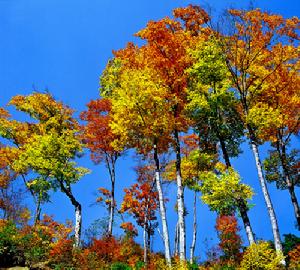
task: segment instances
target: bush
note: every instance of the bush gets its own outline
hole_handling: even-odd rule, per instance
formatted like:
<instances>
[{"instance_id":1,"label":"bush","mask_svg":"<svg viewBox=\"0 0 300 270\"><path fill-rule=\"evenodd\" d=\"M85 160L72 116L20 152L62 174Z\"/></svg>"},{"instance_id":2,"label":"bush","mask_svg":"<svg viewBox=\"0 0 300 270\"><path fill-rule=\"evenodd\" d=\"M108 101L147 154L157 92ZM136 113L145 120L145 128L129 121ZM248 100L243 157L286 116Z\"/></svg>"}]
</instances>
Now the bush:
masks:
<instances>
[{"instance_id":1,"label":"bush","mask_svg":"<svg viewBox=\"0 0 300 270\"><path fill-rule=\"evenodd\" d=\"M113 263L111 266L111 270L131 270L132 268L125 263L121 262L115 262L117 263Z\"/></svg>"},{"instance_id":2,"label":"bush","mask_svg":"<svg viewBox=\"0 0 300 270\"><path fill-rule=\"evenodd\" d=\"M270 244L266 242L260 242L256 244L253 244L249 247L248 247L243 255L243 258L239 268L237 269L242 270L250 270L254 269L267 270L277 270L282 269L282 267L281 262L284 258L283 254L279 254L275 252L276 251L271 248L270 249Z\"/></svg>"},{"instance_id":3,"label":"bush","mask_svg":"<svg viewBox=\"0 0 300 270\"><path fill-rule=\"evenodd\" d=\"M300 245L297 246L292 250L288 253L289 259L289 269L292 270L299 270L300 268Z\"/></svg>"},{"instance_id":4,"label":"bush","mask_svg":"<svg viewBox=\"0 0 300 270\"><path fill-rule=\"evenodd\" d=\"M7 267L17 265L24 265L25 261L24 253L19 250L18 244L19 242L18 231L16 225L11 222L2 220L0 220L0 266L3 267Z\"/></svg>"}]
</instances>

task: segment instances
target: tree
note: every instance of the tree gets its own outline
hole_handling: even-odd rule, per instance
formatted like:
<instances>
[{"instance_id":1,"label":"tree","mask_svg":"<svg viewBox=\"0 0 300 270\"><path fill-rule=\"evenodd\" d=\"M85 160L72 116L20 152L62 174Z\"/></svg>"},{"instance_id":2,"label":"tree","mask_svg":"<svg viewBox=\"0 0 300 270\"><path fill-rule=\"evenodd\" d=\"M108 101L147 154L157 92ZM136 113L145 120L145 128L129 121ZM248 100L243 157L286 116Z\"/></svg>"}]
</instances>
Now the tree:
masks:
<instances>
[{"instance_id":1,"label":"tree","mask_svg":"<svg viewBox=\"0 0 300 270\"><path fill-rule=\"evenodd\" d=\"M268 79L283 65L287 62L293 61L295 56L293 40L297 39L296 29L299 27L299 21L296 17L289 19L285 19L281 16L267 13L257 9L248 11L238 10L229 10L227 19L232 25L230 32L222 34L222 49L224 53L226 65L229 71L235 92L238 97L241 108L241 114L248 132L251 147L254 155L260 183L270 219L276 249L279 253L282 249L279 231L276 217L263 172L259 151L259 145L260 141L255 132L256 128L249 120L249 116L252 106L256 104L257 97L262 93L270 90Z\"/></svg>"},{"instance_id":2,"label":"tree","mask_svg":"<svg viewBox=\"0 0 300 270\"><path fill-rule=\"evenodd\" d=\"M120 212L127 212L133 215L138 225L142 227L144 232L143 238L144 240L144 261L147 268L148 262L148 254L150 250L150 237L154 234L154 230L158 225L156 221L157 220L156 213L159 203L158 194L155 188L153 181L153 170L148 165L143 167L137 167L138 179L138 183L134 184L128 189L124 189L125 194L121 208Z\"/></svg>"},{"instance_id":3,"label":"tree","mask_svg":"<svg viewBox=\"0 0 300 270\"><path fill-rule=\"evenodd\" d=\"M234 215L221 215L217 217L216 228L220 241L219 245L223 252L223 260L227 260L229 264L234 264L239 261L240 255L241 245L242 243L241 238L238 233L238 225L237 220Z\"/></svg>"},{"instance_id":4,"label":"tree","mask_svg":"<svg viewBox=\"0 0 300 270\"><path fill-rule=\"evenodd\" d=\"M297 184L297 168L295 167L298 159L296 150L290 149L291 140L293 135L298 135L300 128L299 108L300 102L298 86L300 78L299 73L299 54L296 47L291 47L288 52L290 58L294 55L294 59L290 59L279 66L269 77L266 81L268 84L268 91L262 91L249 111L248 121L256 127L256 135L260 140L271 142L271 150L267 159L264 163L266 171L266 179L269 181L276 181L277 188L288 189L294 209L298 229L300 229L300 210L297 198L295 192L295 188ZM276 180L274 173L278 176Z\"/></svg>"},{"instance_id":5,"label":"tree","mask_svg":"<svg viewBox=\"0 0 300 270\"><path fill-rule=\"evenodd\" d=\"M14 154L11 148L0 143L0 208L1 218L21 225L27 222L30 217L29 210L25 206L23 201L24 197L24 190L23 190L17 186L16 180L18 176L16 172L12 170L11 166L11 161L14 157Z\"/></svg>"},{"instance_id":6,"label":"tree","mask_svg":"<svg viewBox=\"0 0 300 270\"><path fill-rule=\"evenodd\" d=\"M229 215L235 212L235 210L239 207L238 203L240 199L247 200L252 198L253 192L251 188L247 185L240 182L240 175L231 168L227 169L225 165L219 162L215 167L214 171L201 172L199 177L201 181L200 184L200 189L202 193L201 199L210 207L210 209L224 215Z\"/></svg>"},{"instance_id":7,"label":"tree","mask_svg":"<svg viewBox=\"0 0 300 270\"><path fill-rule=\"evenodd\" d=\"M105 70L101 79L102 86L101 91L102 95L111 100L113 121L111 125L112 131L119 138L112 144L117 149L132 148L136 148L138 152L148 155L153 150L153 159L155 163L155 179L159 200L163 232L163 237L166 261L170 264L171 260L168 228L166 216L165 202L163 194L160 173L160 167L159 154L167 151L171 140L169 131L172 126L171 108L173 104L172 102L167 102L165 98L168 94L168 90L162 83L159 77L155 75L155 70L145 67L143 55L139 49L130 44L127 48L116 53L116 58L109 63Z\"/></svg>"},{"instance_id":8,"label":"tree","mask_svg":"<svg viewBox=\"0 0 300 270\"><path fill-rule=\"evenodd\" d=\"M199 173L205 171L212 170L216 162L216 156L213 154L205 150L207 146L206 142L199 141L199 137L195 134L189 134L191 135L186 135L180 138L182 142L182 146L181 151L183 153L183 157L181 159L181 167L183 184L184 188L187 187L194 192L193 211L193 224L192 243L190 247L190 263L193 263L194 257L194 253L196 245L197 231L197 216L196 212L197 194L200 190L199 189ZM176 178L176 160L171 160L167 165L164 173L164 177L169 181L174 181ZM177 223L175 234L175 253L177 256L178 250L178 244L179 236L178 225ZM185 209L185 215L187 212Z\"/></svg>"},{"instance_id":9,"label":"tree","mask_svg":"<svg viewBox=\"0 0 300 270\"><path fill-rule=\"evenodd\" d=\"M188 56L187 51L192 45L197 36L203 32L203 24L207 22L209 16L204 10L197 6L190 5L186 8L179 8L172 11L175 19L165 18L159 21L153 22L149 22L146 28L138 32L136 35L146 41L146 45L141 47L147 56L147 65L151 67L161 79L163 83L170 93L166 98L169 101L173 99L175 103L172 109L174 121L174 125L172 130L172 134L174 139L173 148L176 155L176 171L177 193L178 214L179 238L179 245L180 249L179 254L181 261L184 261L186 256L186 234L184 212L184 194L182 182L181 167L181 158L179 134L188 130L188 125L187 120L183 113L183 109L186 102L186 95L187 77L185 71L190 64L190 60Z\"/></svg>"},{"instance_id":10,"label":"tree","mask_svg":"<svg viewBox=\"0 0 300 270\"><path fill-rule=\"evenodd\" d=\"M238 109L238 102L234 94L229 90L231 85L228 72L222 51L218 41L211 37L210 40L199 40L196 47L190 52L193 59L193 65L188 69L189 79L188 98L187 111L193 122L193 128L197 134L199 134L200 140L208 142L212 145L219 145L221 150L222 156L227 168L232 168L230 158L238 156L241 151L240 146L244 132L244 127ZM255 241L247 211L248 211L247 203L243 200L239 198L238 205L239 211L241 215L250 245ZM209 151L215 151L214 148Z\"/></svg>"},{"instance_id":11,"label":"tree","mask_svg":"<svg viewBox=\"0 0 300 270\"><path fill-rule=\"evenodd\" d=\"M277 188L282 189L288 189L289 193L290 193L291 199L293 205L296 218L298 230L300 229L300 210L297 197L294 188L300 185L299 178L299 170L297 166L300 160L299 155L299 150L293 149L290 153L284 152L284 159L282 155L281 157L281 152L274 150L269 151L269 156L264 160L263 164L265 169L266 175L266 180L269 182L276 182ZM282 164L284 164L284 170Z\"/></svg>"},{"instance_id":12,"label":"tree","mask_svg":"<svg viewBox=\"0 0 300 270\"><path fill-rule=\"evenodd\" d=\"M117 139L117 137L112 131L110 125L112 120L111 111L111 104L109 99L99 99L93 100L87 104L88 110L81 113L80 118L88 123L83 127L84 132L83 135L83 140L86 145L86 147L90 149L91 153L91 159L97 164L104 161L109 173L111 185L110 195L109 216L109 220L107 232L110 235L112 235L115 208L116 204L115 199L115 187L116 175L115 170L116 162L118 158L123 152L115 149L112 145L113 141Z\"/></svg>"},{"instance_id":13,"label":"tree","mask_svg":"<svg viewBox=\"0 0 300 270\"><path fill-rule=\"evenodd\" d=\"M39 176L36 180L39 186L41 180L47 179L54 190L59 189L67 195L75 209L75 246L79 246L80 242L81 228L82 221L81 212L81 205L76 199L71 189L71 185L77 182L88 170L81 167L77 167L73 160L82 150L82 144L78 135L79 131L79 126L76 120L72 117L73 111L62 103L57 101L49 94L34 93L27 96L16 96L9 102L16 107L16 109L26 113L38 123L29 139L21 147L21 152L17 159L13 162L12 168L19 172L25 171L29 168Z\"/></svg>"},{"instance_id":14,"label":"tree","mask_svg":"<svg viewBox=\"0 0 300 270\"><path fill-rule=\"evenodd\" d=\"M22 122L12 119L10 114L4 109L0 108L0 136L4 138L10 142L4 149L4 157L6 169L6 174L9 170L10 173L15 175L15 177L19 176L22 179L26 189L30 192L36 207L34 215L34 225L40 220L41 205L47 201L48 201L49 197L48 193L49 189L49 185L44 181L34 181L34 179L28 179L28 175L30 172L30 168L22 168L22 171L16 171L12 166L14 160L18 158L22 151L22 147L28 142L35 132L39 132L41 126L35 123Z\"/></svg>"}]
</instances>

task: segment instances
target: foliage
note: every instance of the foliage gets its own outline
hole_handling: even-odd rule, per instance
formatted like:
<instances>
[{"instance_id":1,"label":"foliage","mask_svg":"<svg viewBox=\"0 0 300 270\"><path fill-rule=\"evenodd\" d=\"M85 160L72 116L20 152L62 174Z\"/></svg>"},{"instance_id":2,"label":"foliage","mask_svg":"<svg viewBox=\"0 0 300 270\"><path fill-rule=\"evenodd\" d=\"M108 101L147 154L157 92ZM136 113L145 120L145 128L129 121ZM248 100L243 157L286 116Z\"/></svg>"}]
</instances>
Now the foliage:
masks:
<instances>
[{"instance_id":1,"label":"foliage","mask_svg":"<svg viewBox=\"0 0 300 270\"><path fill-rule=\"evenodd\" d=\"M266 179L270 182L276 182L277 188L284 189L288 188L286 180L286 176L284 172L282 167L282 163L280 159L280 156L278 152L274 150L269 151L269 155L264 161L264 166L266 173ZM288 172L291 182L292 186L300 186L300 180L298 175L299 173L299 168L297 168L298 164L299 164L300 160L299 150L294 149L289 153L286 154L286 163Z\"/></svg>"},{"instance_id":2,"label":"foliage","mask_svg":"<svg viewBox=\"0 0 300 270\"><path fill-rule=\"evenodd\" d=\"M273 270L277 270L282 269L281 262L283 258L284 258L282 254L278 253L277 253L271 248L270 247L269 243L265 242L258 242L257 244L253 244L247 248L243 255L243 258L240 267L238 268L239 270L258 269Z\"/></svg>"},{"instance_id":3,"label":"foliage","mask_svg":"<svg viewBox=\"0 0 300 270\"><path fill-rule=\"evenodd\" d=\"M240 183L240 175L231 168L227 169L223 164L219 163L216 167L216 172L211 171L200 173L201 184L200 189L203 194L201 198L212 210L222 214L230 214L236 210L238 201L240 199L248 200L252 198L253 192L250 186Z\"/></svg>"},{"instance_id":4,"label":"foliage","mask_svg":"<svg viewBox=\"0 0 300 270\"><path fill-rule=\"evenodd\" d=\"M137 168L139 182L132 185L129 189L124 189L125 193L121 207L120 212L127 212L132 214L136 221L139 226L144 227L147 232L152 235L157 225L156 211L158 207L158 194L155 189L153 178L153 171L148 166Z\"/></svg>"},{"instance_id":5,"label":"foliage","mask_svg":"<svg viewBox=\"0 0 300 270\"><path fill-rule=\"evenodd\" d=\"M284 255L287 255L292 249L296 248L296 246L300 245L300 238L293 234L284 234L283 245L283 249Z\"/></svg>"},{"instance_id":6,"label":"foliage","mask_svg":"<svg viewBox=\"0 0 300 270\"><path fill-rule=\"evenodd\" d=\"M237 220L234 215L230 216L221 215L223 216L218 216L216 226L216 230L217 230L220 241L219 245L224 254L222 259L234 265L235 264L239 261L240 257L241 244L242 244L241 238L238 234L239 229L238 227Z\"/></svg>"},{"instance_id":7,"label":"foliage","mask_svg":"<svg viewBox=\"0 0 300 270\"><path fill-rule=\"evenodd\" d=\"M289 261L289 268L287 269L295 270L299 269L300 265L300 245L298 244L295 248L288 253Z\"/></svg>"}]
</instances>

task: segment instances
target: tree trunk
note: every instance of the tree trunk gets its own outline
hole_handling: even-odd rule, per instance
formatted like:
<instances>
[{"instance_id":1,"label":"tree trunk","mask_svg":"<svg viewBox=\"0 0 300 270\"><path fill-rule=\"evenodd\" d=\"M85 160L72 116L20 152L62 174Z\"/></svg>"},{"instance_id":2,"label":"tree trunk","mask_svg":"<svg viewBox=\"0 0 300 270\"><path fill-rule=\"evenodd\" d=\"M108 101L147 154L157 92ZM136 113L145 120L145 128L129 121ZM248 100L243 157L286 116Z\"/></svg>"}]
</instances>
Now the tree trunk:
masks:
<instances>
[{"instance_id":1,"label":"tree trunk","mask_svg":"<svg viewBox=\"0 0 300 270\"><path fill-rule=\"evenodd\" d=\"M70 186L65 187L62 181L59 181L61 189L61 191L65 193L68 197L75 208L75 226L74 243L74 247L79 247L80 245L81 234L82 222L81 205L75 198L71 190Z\"/></svg>"},{"instance_id":2,"label":"tree trunk","mask_svg":"<svg viewBox=\"0 0 300 270\"><path fill-rule=\"evenodd\" d=\"M113 156L111 162L111 168L109 164L109 170L111 181L111 200L109 208L109 218L108 231L108 235L110 236L112 235L114 219L115 203L115 160Z\"/></svg>"},{"instance_id":3,"label":"tree trunk","mask_svg":"<svg viewBox=\"0 0 300 270\"><path fill-rule=\"evenodd\" d=\"M175 130L174 134L176 146L175 145L176 155L176 169L177 191L177 203L178 213L179 235L179 257L181 261L185 261L186 257L186 234L185 230L184 201L184 194L182 181L181 168L181 159L180 144L178 132L179 131Z\"/></svg>"},{"instance_id":4,"label":"tree trunk","mask_svg":"<svg viewBox=\"0 0 300 270\"><path fill-rule=\"evenodd\" d=\"M38 198L36 205L36 208L34 216L34 226L36 226L36 224L40 221L41 207L41 195L39 195Z\"/></svg>"},{"instance_id":5,"label":"tree trunk","mask_svg":"<svg viewBox=\"0 0 300 270\"><path fill-rule=\"evenodd\" d=\"M248 208L245 202L245 200L241 199L239 201L238 199L238 204L239 210L244 226L249 243L249 245L255 243L255 238L252 229L250 221L248 215L247 210L248 212Z\"/></svg>"},{"instance_id":6,"label":"tree trunk","mask_svg":"<svg viewBox=\"0 0 300 270\"><path fill-rule=\"evenodd\" d=\"M148 269L149 259L149 255L148 255L151 249L151 234L149 226L148 225L147 232L147 258L146 265L146 269Z\"/></svg>"},{"instance_id":7,"label":"tree trunk","mask_svg":"<svg viewBox=\"0 0 300 270\"><path fill-rule=\"evenodd\" d=\"M77 202L75 208L75 241L74 245L75 247L79 247L80 245L81 233L82 221L81 206L82 205Z\"/></svg>"},{"instance_id":8,"label":"tree trunk","mask_svg":"<svg viewBox=\"0 0 300 270\"><path fill-rule=\"evenodd\" d=\"M197 193L198 192L194 191L194 196L193 213L193 234L192 243L190 249L190 263L192 264L194 259L194 255L196 242L197 232L197 216L196 209Z\"/></svg>"},{"instance_id":9,"label":"tree trunk","mask_svg":"<svg viewBox=\"0 0 300 270\"><path fill-rule=\"evenodd\" d=\"M178 256L179 252L179 226L177 221L176 223L175 230L174 245L174 256Z\"/></svg>"},{"instance_id":10,"label":"tree trunk","mask_svg":"<svg viewBox=\"0 0 300 270\"><path fill-rule=\"evenodd\" d=\"M237 204L239 209L246 233L250 245L253 243L255 243L255 239L251 225L248 215L248 210L247 203L242 199L241 199L237 201ZM221 146L223 157L227 168L232 168L232 167L228 153L226 147L224 140L220 137L222 136L218 136Z\"/></svg>"},{"instance_id":11,"label":"tree trunk","mask_svg":"<svg viewBox=\"0 0 300 270\"><path fill-rule=\"evenodd\" d=\"M300 229L300 210L298 202L294 189L294 187L291 183L287 175L286 179L287 177L288 190L290 194L292 203L293 205L295 215L297 222L297 227L299 231Z\"/></svg>"},{"instance_id":12,"label":"tree trunk","mask_svg":"<svg viewBox=\"0 0 300 270\"><path fill-rule=\"evenodd\" d=\"M165 252L165 258L168 265L171 265L171 256L170 249L169 236L167 220L166 215L166 211L163 193L162 190L160 175L160 166L159 162L157 146L156 141L154 144L154 159L156 167L155 176L156 185L159 198L159 207L162 225L163 233L163 237Z\"/></svg>"},{"instance_id":13,"label":"tree trunk","mask_svg":"<svg viewBox=\"0 0 300 270\"><path fill-rule=\"evenodd\" d=\"M277 147L277 151L279 155L285 178L286 186L287 184L288 189L291 199L294 210L295 215L297 222L297 227L299 231L300 229L300 210L297 198L294 190L294 186L291 179L290 180L290 175L287 164L286 150L285 145L282 141L282 139L280 136L280 143L278 140L276 145Z\"/></svg>"},{"instance_id":14,"label":"tree trunk","mask_svg":"<svg viewBox=\"0 0 300 270\"><path fill-rule=\"evenodd\" d=\"M264 177L260 158L257 144L254 135L251 130L251 129L248 128L250 136L250 141L255 160L258 174L259 181L262 189L263 194L267 208L270 220L273 233L274 241L275 248L277 252L282 252L282 246L280 238L279 230L276 216L268 190L265 178ZM281 263L285 264L285 261Z\"/></svg>"},{"instance_id":15,"label":"tree trunk","mask_svg":"<svg viewBox=\"0 0 300 270\"><path fill-rule=\"evenodd\" d=\"M145 219L143 229L143 239L144 253L143 255L144 259L145 267L147 270L147 240L146 225L146 216Z\"/></svg>"}]
</instances>

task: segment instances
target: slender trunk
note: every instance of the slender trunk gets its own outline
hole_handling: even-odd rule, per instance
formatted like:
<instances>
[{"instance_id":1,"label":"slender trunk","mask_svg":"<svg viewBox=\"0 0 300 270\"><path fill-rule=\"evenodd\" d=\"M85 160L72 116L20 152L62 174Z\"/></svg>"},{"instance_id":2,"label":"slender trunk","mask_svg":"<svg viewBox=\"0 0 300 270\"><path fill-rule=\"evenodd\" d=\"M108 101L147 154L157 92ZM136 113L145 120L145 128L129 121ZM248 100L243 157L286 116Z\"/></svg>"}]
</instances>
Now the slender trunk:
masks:
<instances>
[{"instance_id":1,"label":"slender trunk","mask_svg":"<svg viewBox=\"0 0 300 270\"><path fill-rule=\"evenodd\" d=\"M71 193L71 189L69 186L67 187L64 186L62 181L59 181L62 192L63 192L67 195L75 209L75 224L74 247L79 247L80 245L81 232L82 224L82 223L81 204L76 200L72 192Z\"/></svg>"},{"instance_id":2,"label":"slender trunk","mask_svg":"<svg viewBox=\"0 0 300 270\"><path fill-rule=\"evenodd\" d=\"M41 195L39 195L36 205L36 207L34 217L34 226L36 226L36 224L40 221L41 207Z\"/></svg>"},{"instance_id":3,"label":"slender trunk","mask_svg":"<svg viewBox=\"0 0 300 270\"><path fill-rule=\"evenodd\" d=\"M41 205L41 201L39 200L40 196L37 196L32 189L32 188L29 187L24 174L21 174L21 177L23 181L25 186L29 191L33 199L35 205L34 222L34 226L35 226L37 222L40 218Z\"/></svg>"},{"instance_id":4,"label":"slender trunk","mask_svg":"<svg viewBox=\"0 0 300 270\"><path fill-rule=\"evenodd\" d=\"M251 128L248 128L250 137L250 142L254 156L259 180L262 190L265 201L267 208L271 224L274 239L274 243L276 251L278 252L282 252L282 246L280 238L279 230L276 216L272 203L268 190L267 186L266 181L263 174L262 166L259 154L258 147L256 143L255 137ZM281 263L285 264L285 261Z\"/></svg>"},{"instance_id":5,"label":"slender trunk","mask_svg":"<svg viewBox=\"0 0 300 270\"><path fill-rule=\"evenodd\" d=\"M248 240L250 245L253 243L255 243L255 239L251 225L248 215L248 209L246 201L243 199L239 199L237 202L238 207L244 226ZM218 136L219 138L220 143L224 160L227 168L232 168L232 167L228 153L226 147L224 140L220 137L222 136Z\"/></svg>"},{"instance_id":6,"label":"slender trunk","mask_svg":"<svg viewBox=\"0 0 300 270\"><path fill-rule=\"evenodd\" d=\"M194 255L196 243L197 231L197 216L196 209L197 193L198 192L194 191L194 195L193 212L193 234L192 243L190 249L190 263L192 264L194 259Z\"/></svg>"},{"instance_id":7,"label":"slender trunk","mask_svg":"<svg viewBox=\"0 0 300 270\"><path fill-rule=\"evenodd\" d=\"M149 255L151 248L150 250L151 246L151 232L149 227L148 226L147 233L147 256L146 269L148 269L149 259Z\"/></svg>"},{"instance_id":8,"label":"slender trunk","mask_svg":"<svg viewBox=\"0 0 300 270\"><path fill-rule=\"evenodd\" d=\"M166 215L166 211L163 193L162 190L160 175L160 167L158 155L157 144L155 141L154 146L154 159L156 167L155 175L155 179L159 198L159 206L163 232L163 237L165 252L165 258L168 265L171 265L171 256L170 249L169 236L167 220Z\"/></svg>"},{"instance_id":9,"label":"slender trunk","mask_svg":"<svg viewBox=\"0 0 300 270\"><path fill-rule=\"evenodd\" d=\"M175 228L175 232L174 245L174 256L178 256L179 250L179 226L177 221Z\"/></svg>"},{"instance_id":10,"label":"slender trunk","mask_svg":"<svg viewBox=\"0 0 300 270\"><path fill-rule=\"evenodd\" d=\"M112 235L114 219L115 205L115 161L113 158L115 157L112 157L111 168L109 169L111 181L111 200L109 208L109 218L108 231L108 235L110 236Z\"/></svg>"},{"instance_id":11,"label":"slender trunk","mask_svg":"<svg viewBox=\"0 0 300 270\"><path fill-rule=\"evenodd\" d=\"M81 232L82 222L81 205L82 204L77 203L75 207L75 241L74 245L75 247L79 247L80 245Z\"/></svg>"},{"instance_id":12,"label":"slender trunk","mask_svg":"<svg viewBox=\"0 0 300 270\"><path fill-rule=\"evenodd\" d=\"M286 184L289 192L294 210L295 215L297 222L297 227L299 231L300 229L300 210L297 198L295 192L293 183L291 179L290 180L290 175L287 163L286 150L285 145L282 141L282 138L280 137L276 144L278 154L279 154L280 159L283 170L284 175Z\"/></svg>"},{"instance_id":13,"label":"slender trunk","mask_svg":"<svg viewBox=\"0 0 300 270\"><path fill-rule=\"evenodd\" d=\"M255 238L252 229L250 221L248 215L247 210L248 212L248 207L244 199L239 199L237 203L238 203L238 206L239 210L244 226L249 243L249 245L255 243Z\"/></svg>"},{"instance_id":14,"label":"slender trunk","mask_svg":"<svg viewBox=\"0 0 300 270\"><path fill-rule=\"evenodd\" d=\"M144 260L146 270L147 268L147 238L146 225L147 227L146 220L146 216L145 219L143 229L143 240L144 252L143 256L144 254Z\"/></svg>"},{"instance_id":15,"label":"slender trunk","mask_svg":"<svg viewBox=\"0 0 300 270\"><path fill-rule=\"evenodd\" d=\"M295 193L294 186L289 184L291 183L290 180L289 181L288 177L285 177L287 178L288 190L290 194L292 203L293 205L294 210L296 219L297 221L297 227L299 231L300 229L300 210L297 198Z\"/></svg>"},{"instance_id":16,"label":"slender trunk","mask_svg":"<svg viewBox=\"0 0 300 270\"><path fill-rule=\"evenodd\" d=\"M177 201L178 213L179 235L179 257L182 262L186 259L186 236L185 227L184 206L184 194L182 181L181 168L181 159L180 144L178 132L179 131L175 130L174 134L176 146L175 145L176 153L176 169L177 191Z\"/></svg>"}]
</instances>

